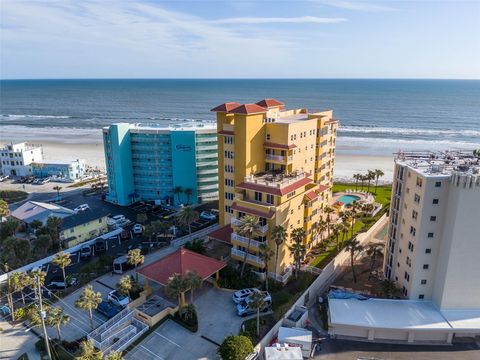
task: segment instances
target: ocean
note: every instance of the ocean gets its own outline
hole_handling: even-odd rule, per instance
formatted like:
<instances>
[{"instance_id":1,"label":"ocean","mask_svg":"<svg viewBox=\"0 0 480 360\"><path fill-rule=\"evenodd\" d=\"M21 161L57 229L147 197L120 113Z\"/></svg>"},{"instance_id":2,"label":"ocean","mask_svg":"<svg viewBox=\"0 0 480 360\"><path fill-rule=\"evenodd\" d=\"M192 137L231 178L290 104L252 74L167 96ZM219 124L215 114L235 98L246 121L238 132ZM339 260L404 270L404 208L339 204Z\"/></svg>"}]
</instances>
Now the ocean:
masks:
<instances>
[{"instance_id":1,"label":"ocean","mask_svg":"<svg viewBox=\"0 0 480 360\"><path fill-rule=\"evenodd\" d=\"M267 97L275 98L284 102L288 108L305 107L312 111L333 108L334 116L341 121L337 145L339 154L389 155L400 150L425 150L472 149L480 147L480 81L446 80L288 80L213 80L141 80L0 80L0 121L2 142L29 140L75 143L101 142L101 127L115 122L174 123L193 120L214 121L215 115L208 110L225 101L254 102Z\"/></svg>"}]
</instances>

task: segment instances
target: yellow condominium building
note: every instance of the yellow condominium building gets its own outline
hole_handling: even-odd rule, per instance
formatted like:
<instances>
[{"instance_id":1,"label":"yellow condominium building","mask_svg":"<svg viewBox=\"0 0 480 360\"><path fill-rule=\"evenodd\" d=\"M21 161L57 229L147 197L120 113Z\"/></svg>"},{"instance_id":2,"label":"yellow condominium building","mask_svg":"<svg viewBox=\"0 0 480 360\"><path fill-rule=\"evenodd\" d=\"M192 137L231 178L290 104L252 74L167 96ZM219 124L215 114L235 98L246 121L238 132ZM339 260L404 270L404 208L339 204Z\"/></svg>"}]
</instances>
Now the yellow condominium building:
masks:
<instances>
[{"instance_id":1,"label":"yellow condominium building","mask_svg":"<svg viewBox=\"0 0 480 360\"><path fill-rule=\"evenodd\" d=\"M220 225L224 225L217 233L217 237L228 236L233 246L231 254L233 259L243 261L245 253L248 251L247 262L255 272L264 276L266 269L265 264L259 256L259 246L266 241L274 251L276 247L271 237L272 228L281 224L289 235L294 228L302 228L307 232L306 243L308 248L318 239L314 227L321 218L323 209L331 195L335 154L336 133L338 125L331 110L311 113L306 109L286 110L283 103L274 99L265 99L254 104L224 103L211 110L217 113L220 215ZM293 260L288 250L289 239L279 248L278 263L276 270L274 257L268 265L270 276L280 277L290 271ZM247 250L247 238L239 234L238 227L241 218L247 214L253 215L259 218L259 225L255 236Z\"/></svg>"}]
</instances>

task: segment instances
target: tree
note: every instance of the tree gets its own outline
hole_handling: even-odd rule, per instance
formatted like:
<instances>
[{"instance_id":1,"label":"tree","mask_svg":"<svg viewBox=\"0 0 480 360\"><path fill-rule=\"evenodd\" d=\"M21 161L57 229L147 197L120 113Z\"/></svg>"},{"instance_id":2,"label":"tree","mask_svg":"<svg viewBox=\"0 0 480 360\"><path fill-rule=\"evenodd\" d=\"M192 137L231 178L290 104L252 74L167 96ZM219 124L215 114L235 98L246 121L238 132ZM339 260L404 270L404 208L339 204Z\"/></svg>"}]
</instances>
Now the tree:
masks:
<instances>
[{"instance_id":1,"label":"tree","mask_svg":"<svg viewBox=\"0 0 480 360\"><path fill-rule=\"evenodd\" d=\"M248 238L247 246L245 252L243 260L243 264L242 264L240 277L243 278L244 273L246 264L247 257L250 250L251 239L255 231L257 230L259 221L258 217L250 215L245 215L240 221L239 230L239 234Z\"/></svg>"},{"instance_id":2,"label":"tree","mask_svg":"<svg viewBox=\"0 0 480 360\"><path fill-rule=\"evenodd\" d=\"M355 189L357 192L358 188L358 182L360 179L361 175L359 174L353 174L353 178L355 179Z\"/></svg>"},{"instance_id":3,"label":"tree","mask_svg":"<svg viewBox=\"0 0 480 360\"><path fill-rule=\"evenodd\" d=\"M340 248L339 240L340 230L339 225L335 224L332 227L332 235L334 239L335 237L337 250L338 252Z\"/></svg>"},{"instance_id":4,"label":"tree","mask_svg":"<svg viewBox=\"0 0 480 360\"><path fill-rule=\"evenodd\" d=\"M199 215L197 211L195 211L193 207L189 206L185 206L187 207L183 207L177 215L180 224L184 225L189 227L188 228L189 234L191 234L191 224L199 219Z\"/></svg>"},{"instance_id":5,"label":"tree","mask_svg":"<svg viewBox=\"0 0 480 360\"><path fill-rule=\"evenodd\" d=\"M370 188L371 182L371 180L374 180L376 176L375 172L371 170L368 170L368 172L366 176L367 184L367 191L368 193Z\"/></svg>"},{"instance_id":6,"label":"tree","mask_svg":"<svg viewBox=\"0 0 480 360\"><path fill-rule=\"evenodd\" d=\"M316 229L317 227L317 231L320 237L320 242L323 242L324 238L324 233L327 228L327 223L325 220L321 219L320 219L317 224Z\"/></svg>"},{"instance_id":7,"label":"tree","mask_svg":"<svg viewBox=\"0 0 480 360\"><path fill-rule=\"evenodd\" d=\"M34 233L43 226L43 224L40 220L34 219L29 225L29 226L34 232Z\"/></svg>"},{"instance_id":8,"label":"tree","mask_svg":"<svg viewBox=\"0 0 480 360\"><path fill-rule=\"evenodd\" d=\"M11 236L14 236L19 225L19 221L13 218L8 218L6 222L1 223L0 230L0 239L4 239Z\"/></svg>"},{"instance_id":9,"label":"tree","mask_svg":"<svg viewBox=\"0 0 480 360\"><path fill-rule=\"evenodd\" d=\"M65 270L66 267L71 264L70 253L66 253L62 251L55 255L52 261L53 264L61 268L64 282L64 287L66 291L67 288L67 284Z\"/></svg>"},{"instance_id":10,"label":"tree","mask_svg":"<svg viewBox=\"0 0 480 360\"><path fill-rule=\"evenodd\" d=\"M24 265L31 256L31 245L29 240L25 239L16 239L16 242L14 250L17 259L20 261L21 265Z\"/></svg>"},{"instance_id":11,"label":"tree","mask_svg":"<svg viewBox=\"0 0 480 360\"><path fill-rule=\"evenodd\" d=\"M187 206L190 203L190 199L193 193L193 190L190 188L186 188L184 191L184 193L187 197Z\"/></svg>"},{"instance_id":12,"label":"tree","mask_svg":"<svg viewBox=\"0 0 480 360\"><path fill-rule=\"evenodd\" d=\"M179 204L181 203L180 198L180 194L184 193L183 192L183 188L181 186L177 186L175 187L174 187L172 191L174 195L175 195L177 196L177 200Z\"/></svg>"},{"instance_id":13,"label":"tree","mask_svg":"<svg viewBox=\"0 0 480 360\"><path fill-rule=\"evenodd\" d=\"M134 266L135 270L136 281L138 282L138 276L137 269L138 265L143 264L144 260L144 255L141 254L141 251L138 247L137 249L133 249L128 251L127 256L127 263L133 266Z\"/></svg>"},{"instance_id":14,"label":"tree","mask_svg":"<svg viewBox=\"0 0 480 360\"><path fill-rule=\"evenodd\" d=\"M103 359L108 360L122 360L124 359L121 352L116 351L112 351Z\"/></svg>"},{"instance_id":15,"label":"tree","mask_svg":"<svg viewBox=\"0 0 480 360\"><path fill-rule=\"evenodd\" d=\"M367 249L366 253L370 258L370 271L368 279L370 280L372 272L374 268L376 261L377 257L379 257L383 255L382 246L379 244L370 244Z\"/></svg>"},{"instance_id":16,"label":"tree","mask_svg":"<svg viewBox=\"0 0 480 360\"><path fill-rule=\"evenodd\" d=\"M360 216L360 212L361 204L360 204L356 201L355 200L352 204L352 207L350 212L351 216L350 215L351 221L351 237L353 237L354 230L354 226L356 221Z\"/></svg>"},{"instance_id":17,"label":"tree","mask_svg":"<svg viewBox=\"0 0 480 360\"><path fill-rule=\"evenodd\" d=\"M273 250L269 247L268 243L265 242L259 245L259 257L264 261L265 265L265 286L267 292L268 290L268 266L270 261L274 254Z\"/></svg>"},{"instance_id":18,"label":"tree","mask_svg":"<svg viewBox=\"0 0 480 360\"><path fill-rule=\"evenodd\" d=\"M14 273L10 275L10 290L14 293L19 292L21 293L22 301L23 305L25 305L24 293L23 292L24 288L30 285L31 283L30 277L24 272L14 272Z\"/></svg>"},{"instance_id":19,"label":"tree","mask_svg":"<svg viewBox=\"0 0 480 360\"><path fill-rule=\"evenodd\" d=\"M36 304L35 303L31 303L26 306L17 309L11 314L13 315L14 313L16 320L27 321L29 322L29 327L37 327L41 325L41 320L39 310Z\"/></svg>"},{"instance_id":20,"label":"tree","mask_svg":"<svg viewBox=\"0 0 480 360\"><path fill-rule=\"evenodd\" d=\"M305 258L306 252L306 247L304 241L306 234L304 228L297 228L292 231L291 236L292 244L288 246L289 251L293 254L295 269L295 275L298 279L298 273L300 269L301 264Z\"/></svg>"},{"instance_id":21,"label":"tree","mask_svg":"<svg viewBox=\"0 0 480 360\"><path fill-rule=\"evenodd\" d=\"M355 255L359 252L363 250L363 246L361 245L357 239L354 238L349 240L346 243L345 248L350 254L350 262L354 283L356 283L357 282L356 275L354 267L354 263Z\"/></svg>"},{"instance_id":22,"label":"tree","mask_svg":"<svg viewBox=\"0 0 480 360\"><path fill-rule=\"evenodd\" d=\"M63 187L57 186L56 186L52 188L53 190L57 191L57 200L59 197L59 193L62 188Z\"/></svg>"},{"instance_id":23,"label":"tree","mask_svg":"<svg viewBox=\"0 0 480 360\"><path fill-rule=\"evenodd\" d=\"M52 248L55 249L61 248L60 247L59 237L60 227L63 221L61 218L57 217L49 217L47 220L46 227L48 228L52 242Z\"/></svg>"},{"instance_id":24,"label":"tree","mask_svg":"<svg viewBox=\"0 0 480 360\"><path fill-rule=\"evenodd\" d=\"M75 302L75 306L83 310L88 311L90 322L91 328L94 329L93 318L93 310L95 310L102 301L102 296L100 292L95 292L91 285L87 285L80 296Z\"/></svg>"},{"instance_id":25,"label":"tree","mask_svg":"<svg viewBox=\"0 0 480 360\"><path fill-rule=\"evenodd\" d=\"M52 241L51 236L47 234L42 234L38 236L35 242L35 250L44 254L45 255Z\"/></svg>"},{"instance_id":26,"label":"tree","mask_svg":"<svg viewBox=\"0 0 480 360\"><path fill-rule=\"evenodd\" d=\"M59 341L60 339L61 341L61 330L60 330L62 325L66 325L68 324L70 320L70 316L69 315L64 313L63 309L60 307L52 307L47 310L46 323L47 326L51 327L56 329Z\"/></svg>"},{"instance_id":27,"label":"tree","mask_svg":"<svg viewBox=\"0 0 480 360\"><path fill-rule=\"evenodd\" d=\"M332 207L328 206L327 205L324 209L324 213L328 215L326 216L327 232L327 236L330 237L330 233L332 222L331 214L335 212L335 211Z\"/></svg>"},{"instance_id":28,"label":"tree","mask_svg":"<svg viewBox=\"0 0 480 360\"><path fill-rule=\"evenodd\" d=\"M148 219L148 217L146 213L141 213L137 214L137 222L143 225L145 224Z\"/></svg>"},{"instance_id":29,"label":"tree","mask_svg":"<svg viewBox=\"0 0 480 360\"><path fill-rule=\"evenodd\" d=\"M5 200L1 199L0 200L0 219L4 217L7 217L9 213L8 203Z\"/></svg>"},{"instance_id":30,"label":"tree","mask_svg":"<svg viewBox=\"0 0 480 360\"><path fill-rule=\"evenodd\" d=\"M361 190L363 190L365 180L367 180L367 176L366 175L358 174L359 178L359 179L361 182Z\"/></svg>"},{"instance_id":31,"label":"tree","mask_svg":"<svg viewBox=\"0 0 480 360\"><path fill-rule=\"evenodd\" d=\"M384 279L380 284L381 287L384 294L387 298L393 298L399 295L401 290L397 288L395 282L387 279Z\"/></svg>"},{"instance_id":32,"label":"tree","mask_svg":"<svg viewBox=\"0 0 480 360\"><path fill-rule=\"evenodd\" d=\"M119 281L116 286L118 290L121 294L125 295L131 298L130 293L131 291L134 287L134 281L132 277L127 275L127 276L122 277Z\"/></svg>"},{"instance_id":33,"label":"tree","mask_svg":"<svg viewBox=\"0 0 480 360\"><path fill-rule=\"evenodd\" d=\"M194 295L194 291L201 288L203 280L202 279L195 270L187 272L186 281L190 290L190 297L191 297L190 301L193 305Z\"/></svg>"},{"instance_id":34,"label":"tree","mask_svg":"<svg viewBox=\"0 0 480 360\"><path fill-rule=\"evenodd\" d=\"M196 238L198 239L194 239L191 241L187 242L184 246L184 248L195 252L200 254L204 254L206 252L206 248L202 239Z\"/></svg>"},{"instance_id":35,"label":"tree","mask_svg":"<svg viewBox=\"0 0 480 360\"><path fill-rule=\"evenodd\" d=\"M249 296L249 305L252 309L256 310L256 334L258 338L260 334L260 310L264 307L265 303L265 298L264 294L260 291L259 290L255 290L253 294Z\"/></svg>"},{"instance_id":36,"label":"tree","mask_svg":"<svg viewBox=\"0 0 480 360\"><path fill-rule=\"evenodd\" d=\"M97 351L94 346L93 342L90 340L85 340L80 343L80 355L75 357L76 360L102 360L103 355L101 351Z\"/></svg>"},{"instance_id":37,"label":"tree","mask_svg":"<svg viewBox=\"0 0 480 360\"><path fill-rule=\"evenodd\" d=\"M236 335L231 335L226 337L221 345L218 350L219 356L224 360L243 360L252 353L254 349L251 340L247 337L242 335L234 336Z\"/></svg>"},{"instance_id":38,"label":"tree","mask_svg":"<svg viewBox=\"0 0 480 360\"><path fill-rule=\"evenodd\" d=\"M286 230L282 225L278 225L273 228L272 233L272 238L274 241L276 246L275 255L275 267L274 271L276 275L278 268L278 264L279 248L287 239L288 235Z\"/></svg>"},{"instance_id":39,"label":"tree","mask_svg":"<svg viewBox=\"0 0 480 360\"><path fill-rule=\"evenodd\" d=\"M378 181L380 177L383 177L385 175L383 171L379 169L375 169L374 171L375 177L375 196L377 193Z\"/></svg>"},{"instance_id":40,"label":"tree","mask_svg":"<svg viewBox=\"0 0 480 360\"><path fill-rule=\"evenodd\" d=\"M38 295L38 282L40 283L40 287L41 289L44 285L45 281L46 273L39 269L35 269L37 270L32 270L29 274L30 279L28 280L29 282L32 286L34 290L35 296L36 298Z\"/></svg>"},{"instance_id":41,"label":"tree","mask_svg":"<svg viewBox=\"0 0 480 360\"><path fill-rule=\"evenodd\" d=\"M185 298L184 293L189 289L189 285L187 281L182 278L180 274L175 274L170 277L168 282L165 288L165 292L168 296L173 298L177 297L179 302L179 307L181 308L185 306Z\"/></svg>"}]
</instances>

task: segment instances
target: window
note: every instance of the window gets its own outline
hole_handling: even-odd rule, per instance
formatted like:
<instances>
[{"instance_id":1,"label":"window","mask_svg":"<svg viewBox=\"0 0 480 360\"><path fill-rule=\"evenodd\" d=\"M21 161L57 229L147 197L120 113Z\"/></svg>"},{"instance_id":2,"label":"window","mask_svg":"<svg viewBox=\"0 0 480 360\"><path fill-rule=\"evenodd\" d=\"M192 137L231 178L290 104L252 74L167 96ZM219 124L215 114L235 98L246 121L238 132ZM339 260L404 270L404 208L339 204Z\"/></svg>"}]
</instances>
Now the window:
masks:
<instances>
[{"instance_id":1,"label":"window","mask_svg":"<svg viewBox=\"0 0 480 360\"><path fill-rule=\"evenodd\" d=\"M227 186L234 187L234 180L232 179L227 179L226 177L225 181L225 185Z\"/></svg>"},{"instance_id":2,"label":"window","mask_svg":"<svg viewBox=\"0 0 480 360\"><path fill-rule=\"evenodd\" d=\"M418 176L416 180L416 184L418 187L422 187L423 182L421 178L419 177Z\"/></svg>"},{"instance_id":3,"label":"window","mask_svg":"<svg viewBox=\"0 0 480 360\"><path fill-rule=\"evenodd\" d=\"M229 205L225 206L225 212L233 214L233 209L232 211L231 206L227 206Z\"/></svg>"},{"instance_id":4,"label":"window","mask_svg":"<svg viewBox=\"0 0 480 360\"><path fill-rule=\"evenodd\" d=\"M412 242L411 244L410 240L408 244L408 249L413 252L414 246Z\"/></svg>"},{"instance_id":5,"label":"window","mask_svg":"<svg viewBox=\"0 0 480 360\"><path fill-rule=\"evenodd\" d=\"M420 294L418 298L420 299L424 299L424 294Z\"/></svg>"},{"instance_id":6,"label":"window","mask_svg":"<svg viewBox=\"0 0 480 360\"><path fill-rule=\"evenodd\" d=\"M428 238L433 238L434 237L434 233L433 232L429 232L427 235Z\"/></svg>"},{"instance_id":7,"label":"window","mask_svg":"<svg viewBox=\"0 0 480 360\"><path fill-rule=\"evenodd\" d=\"M436 221L436 216L430 216L430 221Z\"/></svg>"},{"instance_id":8,"label":"window","mask_svg":"<svg viewBox=\"0 0 480 360\"><path fill-rule=\"evenodd\" d=\"M426 279L422 279L421 282L422 286L423 285L427 284L427 280Z\"/></svg>"},{"instance_id":9,"label":"window","mask_svg":"<svg viewBox=\"0 0 480 360\"><path fill-rule=\"evenodd\" d=\"M439 204L439 199L433 199L433 202L431 203L435 204Z\"/></svg>"},{"instance_id":10,"label":"window","mask_svg":"<svg viewBox=\"0 0 480 360\"><path fill-rule=\"evenodd\" d=\"M98 222L101 223L102 223L102 219L98 219Z\"/></svg>"},{"instance_id":11,"label":"window","mask_svg":"<svg viewBox=\"0 0 480 360\"><path fill-rule=\"evenodd\" d=\"M260 192L255 192L254 194L255 200L261 202L262 200L262 193Z\"/></svg>"},{"instance_id":12,"label":"window","mask_svg":"<svg viewBox=\"0 0 480 360\"><path fill-rule=\"evenodd\" d=\"M266 134L266 140L270 140L270 134Z\"/></svg>"},{"instance_id":13,"label":"window","mask_svg":"<svg viewBox=\"0 0 480 360\"><path fill-rule=\"evenodd\" d=\"M408 281L407 282L409 281L409 275L406 271L404 274L404 279Z\"/></svg>"},{"instance_id":14,"label":"window","mask_svg":"<svg viewBox=\"0 0 480 360\"><path fill-rule=\"evenodd\" d=\"M424 264L423 267L424 270L428 270L429 268L429 264Z\"/></svg>"},{"instance_id":15,"label":"window","mask_svg":"<svg viewBox=\"0 0 480 360\"><path fill-rule=\"evenodd\" d=\"M224 139L224 143L227 144L233 144L233 137L231 136L225 136Z\"/></svg>"},{"instance_id":16,"label":"window","mask_svg":"<svg viewBox=\"0 0 480 360\"><path fill-rule=\"evenodd\" d=\"M232 159L234 159L234 152L232 151L225 151L225 158Z\"/></svg>"},{"instance_id":17,"label":"window","mask_svg":"<svg viewBox=\"0 0 480 360\"><path fill-rule=\"evenodd\" d=\"M266 202L269 204L274 204L274 195L270 194L267 194L266 197Z\"/></svg>"},{"instance_id":18,"label":"window","mask_svg":"<svg viewBox=\"0 0 480 360\"><path fill-rule=\"evenodd\" d=\"M416 232L416 230L412 225L410 228L410 234L414 236L415 236Z\"/></svg>"},{"instance_id":19,"label":"window","mask_svg":"<svg viewBox=\"0 0 480 360\"><path fill-rule=\"evenodd\" d=\"M411 259L407 256L406 260L406 264L410 267L411 267Z\"/></svg>"},{"instance_id":20,"label":"window","mask_svg":"<svg viewBox=\"0 0 480 360\"><path fill-rule=\"evenodd\" d=\"M429 248L425 249L425 253L428 254L432 253L431 252L431 250L432 249Z\"/></svg>"},{"instance_id":21,"label":"window","mask_svg":"<svg viewBox=\"0 0 480 360\"><path fill-rule=\"evenodd\" d=\"M414 197L414 202L418 204L420 201L420 196L417 194L415 194Z\"/></svg>"},{"instance_id":22,"label":"window","mask_svg":"<svg viewBox=\"0 0 480 360\"><path fill-rule=\"evenodd\" d=\"M414 210L412 210L412 217L413 219L417 219L418 215L418 212Z\"/></svg>"},{"instance_id":23,"label":"window","mask_svg":"<svg viewBox=\"0 0 480 360\"><path fill-rule=\"evenodd\" d=\"M233 173L234 171L234 167L231 165L225 165L225 172L229 173Z\"/></svg>"},{"instance_id":24,"label":"window","mask_svg":"<svg viewBox=\"0 0 480 360\"><path fill-rule=\"evenodd\" d=\"M225 198L228 200L233 200L234 198L234 194L229 192L225 192Z\"/></svg>"},{"instance_id":25,"label":"window","mask_svg":"<svg viewBox=\"0 0 480 360\"><path fill-rule=\"evenodd\" d=\"M441 187L441 183L442 182L439 181L435 182L435 187Z\"/></svg>"}]
</instances>

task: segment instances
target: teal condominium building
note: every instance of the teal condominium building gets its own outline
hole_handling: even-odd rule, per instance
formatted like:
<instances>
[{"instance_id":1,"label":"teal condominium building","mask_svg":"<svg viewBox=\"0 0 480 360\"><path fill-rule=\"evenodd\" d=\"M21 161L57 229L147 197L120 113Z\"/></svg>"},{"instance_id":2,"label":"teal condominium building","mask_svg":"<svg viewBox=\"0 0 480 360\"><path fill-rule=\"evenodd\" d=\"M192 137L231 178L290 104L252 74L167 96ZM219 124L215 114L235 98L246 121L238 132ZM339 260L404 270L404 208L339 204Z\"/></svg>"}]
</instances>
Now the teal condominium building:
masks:
<instances>
[{"instance_id":1,"label":"teal condominium building","mask_svg":"<svg viewBox=\"0 0 480 360\"><path fill-rule=\"evenodd\" d=\"M103 135L108 184L107 201L121 205L127 205L140 200L153 200L173 205L184 204L195 204L218 199L218 172L217 139L216 124L196 123L167 126L162 126L158 124L140 124L119 123L103 128ZM173 190L181 188L181 193Z\"/></svg>"}]
</instances>

